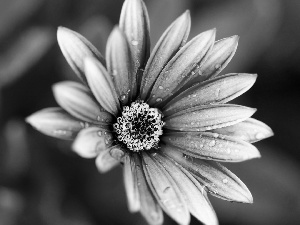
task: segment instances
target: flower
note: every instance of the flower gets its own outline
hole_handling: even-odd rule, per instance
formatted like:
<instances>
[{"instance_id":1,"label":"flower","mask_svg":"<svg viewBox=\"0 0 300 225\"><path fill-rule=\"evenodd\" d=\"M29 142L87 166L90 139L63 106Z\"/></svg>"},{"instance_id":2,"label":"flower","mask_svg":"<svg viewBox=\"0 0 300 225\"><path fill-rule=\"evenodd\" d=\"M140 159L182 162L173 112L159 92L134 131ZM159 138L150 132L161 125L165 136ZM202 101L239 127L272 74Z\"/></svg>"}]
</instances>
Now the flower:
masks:
<instances>
[{"instance_id":1,"label":"flower","mask_svg":"<svg viewBox=\"0 0 300 225\"><path fill-rule=\"evenodd\" d=\"M150 55L149 21L146 8L142 0L125 0L122 10L119 25L114 28L108 40L105 59L92 44L79 34L64 27L59 27L57 34L60 47L69 64L82 81L82 83L68 81L55 84L53 88L54 95L60 107L44 109L28 117L27 121L38 130L48 135L64 139L74 139L73 148L80 156L87 158L96 158L96 166L100 172L105 172L118 165L123 164L124 180L130 212L140 211L149 224L163 224L163 211L179 224L189 224L191 214L204 224L218 224L217 218L206 193L226 200L247 203L253 203L252 195L243 182L218 162L239 162L260 157L260 153L251 143L273 136L272 130L265 124L251 117L256 110L252 108L226 103L248 90L255 83L256 75L243 73L233 73L220 76L221 71L229 62L237 49L238 35L215 41L215 29L205 31L186 43L190 28L190 16L187 10L166 29Z\"/></svg>"}]
</instances>

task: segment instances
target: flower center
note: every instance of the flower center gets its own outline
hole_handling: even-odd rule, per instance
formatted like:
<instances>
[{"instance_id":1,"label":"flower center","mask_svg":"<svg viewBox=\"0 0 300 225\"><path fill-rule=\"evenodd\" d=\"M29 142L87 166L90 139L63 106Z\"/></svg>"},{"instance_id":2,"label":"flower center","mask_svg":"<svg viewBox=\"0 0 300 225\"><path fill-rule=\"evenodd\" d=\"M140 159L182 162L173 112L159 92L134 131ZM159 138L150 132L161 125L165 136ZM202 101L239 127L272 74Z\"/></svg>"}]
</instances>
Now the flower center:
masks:
<instances>
[{"instance_id":1,"label":"flower center","mask_svg":"<svg viewBox=\"0 0 300 225\"><path fill-rule=\"evenodd\" d=\"M115 131L117 135L118 140L126 145L128 149L136 152L143 150L148 150L158 148L159 136L162 135L162 128L164 124L161 113L155 108L150 108L148 104L147 104L142 101L135 101L137 102L132 102L130 107L126 106L123 107L122 116L118 117L116 122L113 126Z\"/></svg>"}]
</instances>

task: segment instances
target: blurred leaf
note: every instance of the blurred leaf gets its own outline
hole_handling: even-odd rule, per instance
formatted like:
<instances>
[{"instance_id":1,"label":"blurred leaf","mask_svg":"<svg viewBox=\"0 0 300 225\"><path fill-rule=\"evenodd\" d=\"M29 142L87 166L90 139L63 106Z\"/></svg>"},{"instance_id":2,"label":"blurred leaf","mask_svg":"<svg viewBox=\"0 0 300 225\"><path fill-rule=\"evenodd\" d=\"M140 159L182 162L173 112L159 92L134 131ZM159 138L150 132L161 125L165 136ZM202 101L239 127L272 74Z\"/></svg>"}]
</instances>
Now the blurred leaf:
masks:
<instances>
[{"instance_id":1,"label":"blurred leaf","mask_svg":"<svg viewBox=\"0 0 300 225\"><path fill-rule=\"evenodd\" d=\"M27 30L13 43L9 49L0 56L0 87L8 85L12 83L18 79L29 69L39 61L50 49L54 42L54 34L51 30L43 28L39 28L31 28Z\"/></svg>"},{"instance_id":2,"label":"blurred leaf","mask_svg":"<svg viewBox=\"0 0 300 225\"><path fill-rule=\"evenodd\" d=\"M44 0L1 0L0 3L0 40L1 40L5 37L6 37L19 26L27 21L30 17L31 16L40 9L41 5L46 1Z\"/></svg>"}]
</instances>

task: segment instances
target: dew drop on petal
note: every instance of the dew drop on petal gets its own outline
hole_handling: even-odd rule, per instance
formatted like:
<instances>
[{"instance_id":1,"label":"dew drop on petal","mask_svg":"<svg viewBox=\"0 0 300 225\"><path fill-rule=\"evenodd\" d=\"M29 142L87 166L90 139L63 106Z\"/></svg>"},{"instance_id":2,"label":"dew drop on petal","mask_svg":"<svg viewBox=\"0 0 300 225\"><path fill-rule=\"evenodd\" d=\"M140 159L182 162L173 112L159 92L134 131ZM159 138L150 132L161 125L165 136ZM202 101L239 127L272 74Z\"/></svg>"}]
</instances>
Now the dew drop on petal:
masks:
<instances>
[{"instance_id":1,"label":"dew drop on petal","mask_svg":"<svg viewBox=\"0 0 300 225\"><path fill-rule=\"evenodd\" d=\"M217 141L213 140L211 142L210 140L209 146L211 147L215 146L216 142Z\"/></svg>"},{"instance_id":2,"label":"dew drop on petal","mask_svg":"<svg viewBox=\"0 0 300 225\"><path fill-rule=\"evenodd\" d=\"M162 90L163 88L163 86L159 86L158 88Z\"/></svg>"},{"instance_id":3,"label":"dew drop on petal","mask_svg":"<svg viewBox=\"0 0 300 225\"><path fill-rule=\"evenodd\" d=\"M134 40L132 40L131 43L133 46L137 46L139 44L138 41Z\"/></svg>"},{"instance_id":4,"label":"dew drop on petal","mask_svg":"<svg viewBox=\"0 0 300 225\"><path fill-rule=\"evenodd\" d=\"M222 67L221 66L220 64L216 64L215 67L216 70L218 70Z\"/></svg>"},{"instance_id":5,"label":"dew drop on petal","mask_svg":"<svg viewBox=\"0 0 300 225\"><path fill-rule=\"evenodd\" d=\"M163 191L163 193L167 193L171 188L172 187L166 187Z\"/></svg>"},{"instance_id":6,"label":"dew drop on petal","mask_svg":"<svg viewBox=\"0 0 300 225\"><path fill-rule=\"evenodd\" d=\"M124 101L126 99L126 95L124 94L120 96L121 101Z\"/></svg>"},{"instance_id":7,"label":"dew drop on petal","mask_svg":"<svg viewBox=\"0 0 300 225\"><path fill-rule=\"evenodd\" d=\"M99 131L97 132L98 136L102 136L102 131Z\"/></svg>"},{"instance_id":8,"label":"dew drop on petal","mask_svg":"<svg viewBox=\"0 0 300 225\"><path fill-rule=\"evenodd\" d=\"M156 102L161 102L162 100L162 98L158 98L157 97Z\"/></svg>"},{"instance_id":9,"label":"dew drop on petal","mask_svg":"<svg viewBox=\"0 0 300 225\"><path fill-rule=\"evenodd\" d=\"M218 138L219 134L218 133L214 133L213 136L214 138Z\"/></svg>"},{"instance_id":10,"label":"dew drop on petal","mask_svg":"<svg viewBox=\"0 0 300 225\"><path fill-rule=\"evenodd\" d=\"M112 72L112 75L116 76L118 74L117 70L114 69Z\"/></svg>"},{"instance_id":11,"label":"dew drop on petal","mask_svg":"<svg viewBox=\"0 0 300 225\"><path fill-rule=\"evenodd\" d=\"M221 181L225 184L228 183L228 180L226 178Z\"/></svg>"}]
</instances>

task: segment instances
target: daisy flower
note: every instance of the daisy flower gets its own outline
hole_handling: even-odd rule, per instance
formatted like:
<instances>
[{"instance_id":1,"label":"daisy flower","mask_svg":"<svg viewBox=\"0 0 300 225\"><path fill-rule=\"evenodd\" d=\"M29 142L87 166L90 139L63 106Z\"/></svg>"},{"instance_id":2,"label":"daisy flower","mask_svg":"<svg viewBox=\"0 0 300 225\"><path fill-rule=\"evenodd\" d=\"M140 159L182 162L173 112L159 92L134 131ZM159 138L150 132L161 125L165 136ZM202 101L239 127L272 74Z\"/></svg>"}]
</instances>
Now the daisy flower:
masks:
<instances>
[{"instance_id":1,"label":"daisy flower","mask_svg":"<svg viewBox=\"0 0 300 225\"><path fill-rule=\"evenodd\" d=\"M57 33L58 42L64 56L83 83L68 81L55 84L53 90L55 98L60 107L48 108L35 113L26 119L34 127L45 134L59 138L73 140L73 150L84 158L96 158L96 166L100 172L105 172L118 165L122 165L124 173L124 180L130 212L141 212L149 224L158 225L163 223L163 211L179 224L189 225L191 214L204 224L217 224L218 220L208 198L207 193L222 199L235 202L252 203L253 197L243 182L219 162L239 162L260 157L260 153L252 143L273 135L272 130L265 124L251 117L256 110L252 108L226 103L248 90L256 80L256 74L236 73L218 75L229 62L237 49L238 35L215 41L215 29L205 31L187 42L191 24L189 11L185 12L168 27L150 53L149 22L147 10L142 0L126 0L123 6L119 23L110 34L107 45L105 59L91 43L78 33L60 26Z\"/></svg>"}]
</instances>

